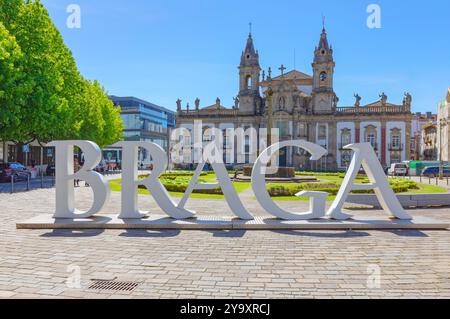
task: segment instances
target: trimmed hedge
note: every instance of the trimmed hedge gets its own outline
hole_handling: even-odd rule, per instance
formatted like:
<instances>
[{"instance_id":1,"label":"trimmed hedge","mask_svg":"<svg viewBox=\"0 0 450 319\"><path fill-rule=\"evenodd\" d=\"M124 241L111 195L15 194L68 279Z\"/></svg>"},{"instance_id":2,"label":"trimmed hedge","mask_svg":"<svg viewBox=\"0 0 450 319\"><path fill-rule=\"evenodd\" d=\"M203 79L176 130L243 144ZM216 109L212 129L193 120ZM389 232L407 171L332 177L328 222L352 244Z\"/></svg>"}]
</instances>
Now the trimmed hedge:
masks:
<instances>
[{"instance_id":1,"label":"trimmed hedge","mask_svg":"<svg viewBox=\"0 0 450 319\"><path fill-rule=\"evenodd\" d=\"M193 174L187 175L179 175L171 173L161 174L160 180L164 187L170 192L185 193L188 186L192 178ZM203 190L205 189L198 189L194 190L194 193L205 194L223 195L221 188L217 187L218 188ZM208 181L203 178L199 178L198 183L208 183ZM145 186L140 185L139 188L145 189ZM201 176L209 175L207 173L203 174L202 172ZM141 178L145 177L143 174Z\"/></svg>"},{"instance_id":2,"label":"trimmed hedge","mask_svg":"<svg viewBox=\"0 0 450 319\"><path fill-rule=\"evenodd\" d=\"M313 191L326 192L332 195L337 195L338 192L341 186L341 183L306 183L302 184L268 184L267 188L271 197L292 197L299 192L304 191ZM390 184L395 194L396 193L403 193L413 189L419 189L417 183L411 180L395 179L391 179ZM374 190L356 190L351 192L354 194L374 194ZM360 183L367 183L370 181L366 178L357 181Z\"/></svg>"}]
</instances>

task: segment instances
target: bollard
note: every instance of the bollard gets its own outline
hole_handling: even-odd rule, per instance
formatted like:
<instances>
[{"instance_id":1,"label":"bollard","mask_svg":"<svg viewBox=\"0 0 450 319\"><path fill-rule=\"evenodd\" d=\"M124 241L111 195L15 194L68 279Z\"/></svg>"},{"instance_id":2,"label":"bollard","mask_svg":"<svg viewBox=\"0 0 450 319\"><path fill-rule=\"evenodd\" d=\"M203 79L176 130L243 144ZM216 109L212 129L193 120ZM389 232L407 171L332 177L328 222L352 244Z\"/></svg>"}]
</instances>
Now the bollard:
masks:
<instances>
[{"instance_id":1,"label":"bollard","mask_svg":"<svg viewBox=\"0 0 450 319\"><path fill-rule=\"evenodd\" d=\"M11 194L15 193L14 192L14 175L11 175Z\"/></svg>"},{"instance_id":2,"label":"bollard","mask_svg":"<svg viewBox=\"0 0 450 319\"><path fill-rule=\"evenodd\" d=\"M431 184L431 177L429 176L428 177L430 186Z\"/></svg>"},{"instance_id":3,"label":"bollard","mask_svg":"<svg viewBox=\"0 0 450 319\"><path fill-rule=\"evenodd\" d=\"M420 179L420 183L422 183L422 175L419 175Z\"/></svg>"},{"instance_id":4,"label":"bollard","mask_svg":"<svg viewBox=\"0 0 450 319\"><path fill-rule=\"evenodd\" d=\"M41 170L40 173L41 187L42 189L43 187L43 170Z\"/></svg>"},{"instance_id":5,"label":"bollard","mask_svg":"<svg viewBox=\"0 0 450 319\"><path fill-rule=\"evenodd\" d=\"M438 186L438 182L439 178L437 176L436 178L436 186Z\"/></svg>"},{"instance_id":6,"label":"bollard","mask_svg":"<svg viewBox=\"0 0 450 319\"><path fill-rule=\"evenodd\" d=\"M27 174L27 191L30 191L30 181L31 175L29 174Z\"/></svg>"}]
</instances>

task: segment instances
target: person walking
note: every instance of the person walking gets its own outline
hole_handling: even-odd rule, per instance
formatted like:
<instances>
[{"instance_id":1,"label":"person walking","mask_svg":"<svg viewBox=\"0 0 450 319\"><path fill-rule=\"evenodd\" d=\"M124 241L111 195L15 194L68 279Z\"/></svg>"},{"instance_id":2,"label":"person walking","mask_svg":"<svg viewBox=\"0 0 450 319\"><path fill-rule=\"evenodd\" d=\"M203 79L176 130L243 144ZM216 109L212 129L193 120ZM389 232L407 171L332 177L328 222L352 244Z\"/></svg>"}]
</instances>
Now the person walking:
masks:
<instances>
[{"instance_id":1,"label":"person walking","mask_svg":"<svg viewBox=\"0 0 450 319\"><path fill-rule=\"evenodd\" d=\"M78 158L75 158L74 161L74 173L78 172L80 169L81 168ZM79 183L80 181L79 179L75 179L74 181L74 185L75 187L79 187Z\"/></svg>"}]
</instances>

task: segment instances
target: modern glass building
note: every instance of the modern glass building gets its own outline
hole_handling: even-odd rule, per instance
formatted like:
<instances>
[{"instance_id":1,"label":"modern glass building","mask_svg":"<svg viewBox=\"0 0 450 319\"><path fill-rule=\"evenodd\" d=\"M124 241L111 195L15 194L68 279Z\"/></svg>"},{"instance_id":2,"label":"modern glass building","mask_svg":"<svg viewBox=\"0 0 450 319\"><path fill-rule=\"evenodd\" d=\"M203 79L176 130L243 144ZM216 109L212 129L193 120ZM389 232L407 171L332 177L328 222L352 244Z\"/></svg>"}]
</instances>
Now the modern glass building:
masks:
<instances>
[{"instance_id":1,"label":"modern glass building","mask_svg":"<svg viewBox=\"0 0 450 319\"><path fill-rule=\"evenodd\" d=\"M159 145L168 152L169 138L171 129L175 128L176 124L176 113L168 109L135 97L127 97L109 96L115 106L121 106L121 115L125 128L123 132L123 137L125 141L146 141L155 143ZM105 160L109 162L121 162L121 151L113 148L106 148L103 153ZM145 150L141 150L139 156L139 161L145 166L151 165L151 159Z\"/></svg>"}]
</instances>

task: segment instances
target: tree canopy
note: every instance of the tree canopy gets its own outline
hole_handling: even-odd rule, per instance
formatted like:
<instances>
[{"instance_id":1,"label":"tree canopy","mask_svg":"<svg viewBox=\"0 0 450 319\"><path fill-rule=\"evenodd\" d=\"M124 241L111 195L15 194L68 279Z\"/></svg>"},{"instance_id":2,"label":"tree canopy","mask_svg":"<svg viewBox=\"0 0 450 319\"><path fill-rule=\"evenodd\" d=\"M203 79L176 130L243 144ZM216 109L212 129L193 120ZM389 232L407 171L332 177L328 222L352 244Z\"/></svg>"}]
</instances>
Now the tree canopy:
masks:
<instances>
[{"instance_id":1,"label":"tree canopy","mask_svg":"<svg viewBox=\"0 0 450 319\"><path fill-rule=\"evenodd\" d=\"M86 80L80 73L70 50L65 44L61 35L51 20L47 11L39 0L34 1L12 0L0 0L0 139L14 141L18 143L28 143L35 140L43 144L52 140L75 139L86 139L95 141L102 147L120 140L123 125L120 117L120 109L114 106L99 83Z\"/></svg>"}]
</instances>

